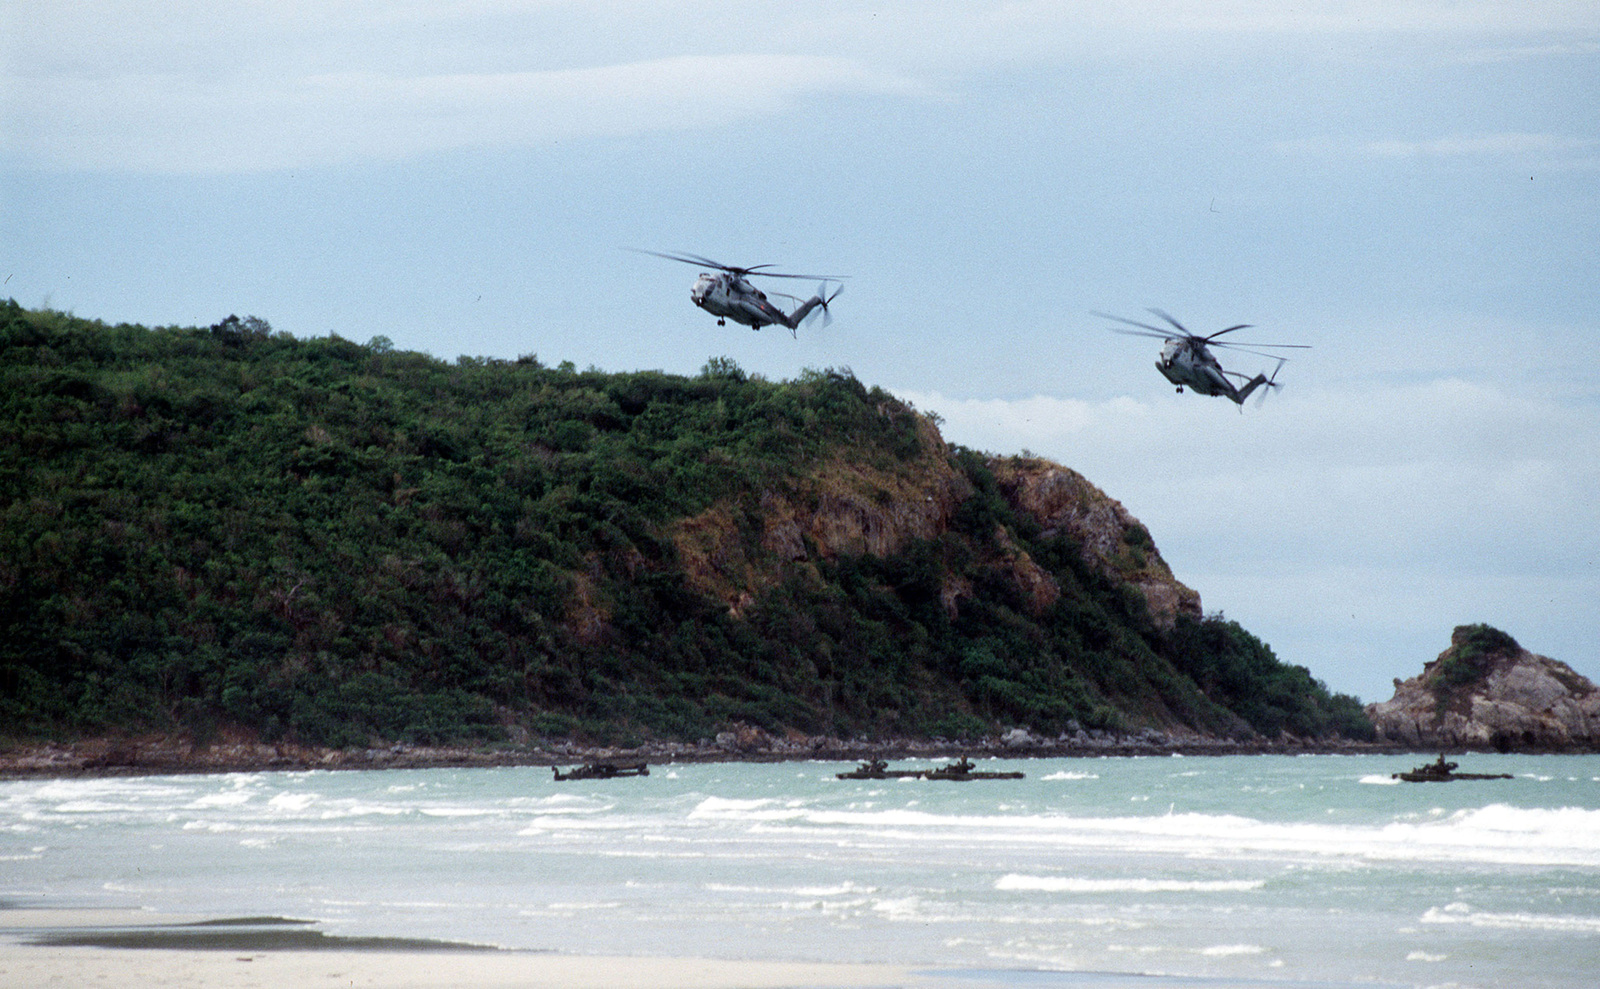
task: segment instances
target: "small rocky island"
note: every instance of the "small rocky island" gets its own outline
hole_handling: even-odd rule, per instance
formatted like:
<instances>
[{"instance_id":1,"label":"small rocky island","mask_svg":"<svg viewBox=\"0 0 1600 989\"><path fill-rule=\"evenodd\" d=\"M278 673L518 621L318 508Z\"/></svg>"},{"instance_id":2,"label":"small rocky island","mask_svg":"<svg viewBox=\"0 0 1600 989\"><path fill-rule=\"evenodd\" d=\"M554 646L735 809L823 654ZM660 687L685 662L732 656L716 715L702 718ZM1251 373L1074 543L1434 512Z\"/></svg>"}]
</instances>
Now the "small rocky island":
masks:
<instances>
[{"instance_id":1,"label":"small rocky island","mask_svg":"<svg viewBox=\"0 0 1600 989\"><path fill-rule=\"evenodd\" d=\"M1396 678L1393 699L1365 707L1380 740L1422 750L1468 749L1527 752L1600 752L1600 687L1561 662L1526 651L1508 634L1485 624L1458 626L1453 633L1450 647L1425 666L1421 675L1405 681Z\"/></svg>"}]
</instances>

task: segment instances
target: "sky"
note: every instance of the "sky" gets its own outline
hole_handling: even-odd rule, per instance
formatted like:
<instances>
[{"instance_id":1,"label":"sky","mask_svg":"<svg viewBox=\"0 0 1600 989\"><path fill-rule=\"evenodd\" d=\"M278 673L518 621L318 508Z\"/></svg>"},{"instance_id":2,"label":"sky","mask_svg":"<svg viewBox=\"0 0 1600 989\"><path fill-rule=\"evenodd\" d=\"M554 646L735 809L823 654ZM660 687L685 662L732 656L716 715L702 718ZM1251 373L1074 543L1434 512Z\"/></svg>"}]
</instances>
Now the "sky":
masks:
<instances>
[{"instance_id":1,"label":"sky","mask_svg":"<svg viewBox=\"0 0 1600 989\"><path fill-rule=\"evenodd\" d=\"M940 416L947 440L998 454L1033 453L1075 468L1145 523L1180 581L1334 690L1379 702L1447 647L1454 626L1483 621L1600 682L1600 3L1460 0L1167 0L818 2L618 0L293 0L139 3L128 0L10 0L0 13L0 296L110 322L207 326L230 314L255 315L298 337L388 338L400 349L694 374L713 356L778 381L810 368L843 368ZM1098 311L1146 321L1154 306L1203 334L1242 322L1241 340L1300 344L1261 407L1177 392L1153 368L1160 341L1116 334ZM722 328L688 301L695 268L625 249L696 253L729 264L848 276L828 328ZM1253 375L1274 362L1233 352L1224 365Z\"/></svg>"}]
</instances>

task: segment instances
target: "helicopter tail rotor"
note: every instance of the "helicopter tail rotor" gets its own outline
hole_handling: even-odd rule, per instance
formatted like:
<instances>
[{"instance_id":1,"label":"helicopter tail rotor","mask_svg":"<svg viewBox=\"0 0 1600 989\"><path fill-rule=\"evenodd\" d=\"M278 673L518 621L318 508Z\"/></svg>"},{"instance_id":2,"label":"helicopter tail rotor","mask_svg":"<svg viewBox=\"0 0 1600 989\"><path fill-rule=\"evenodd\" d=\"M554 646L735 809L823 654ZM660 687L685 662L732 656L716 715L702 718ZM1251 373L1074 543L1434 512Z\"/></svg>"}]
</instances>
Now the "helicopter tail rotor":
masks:
<instances>
[{"instance_id":1,"label":"helicopter tail rotor","mask_svg":"<svg viewBox=\"0 0 1600 989\"><path fill-rule=\"evenodd\" d=\"M1281 388L1283 384L1276 382L1276 376L1286 362L1287 358L1278 358L1278 363L1274 370L1264 383L1262 388L1257 396L1254 404L1256 408L1260 408L1264 403L1268 393Z\"/></svg>"},{"instance_id":2,"label":"helicopter tail rotor","mask_svg":"<svg viewBox=\"0 0 1600 989\"><path fill-rule=\"evenodd\" d=\"M822 327L825 328L831 325L833 318L829 305L843 289L842 283L831 294L824 296L827 285L823 282L819 287L817 295L822 300L819 306L823 313L822 322Z\"/></svg>"},{"instance_id":3,"label":"helicopter tail rotor","mask_svg":"<svg viewBox=\"0 0 1600 989\"><path fill-rule=\"evenodd\" d=\"M814 308L807 314L802 322L809 324L815 317L818 310L822 312L822 328L826 328L831 325L833 318L829 305L843 289L842 284L831 293L827 294L827 282L822 282L818 287L815 297L816 302Z\"/></svg>"}]
</instances>

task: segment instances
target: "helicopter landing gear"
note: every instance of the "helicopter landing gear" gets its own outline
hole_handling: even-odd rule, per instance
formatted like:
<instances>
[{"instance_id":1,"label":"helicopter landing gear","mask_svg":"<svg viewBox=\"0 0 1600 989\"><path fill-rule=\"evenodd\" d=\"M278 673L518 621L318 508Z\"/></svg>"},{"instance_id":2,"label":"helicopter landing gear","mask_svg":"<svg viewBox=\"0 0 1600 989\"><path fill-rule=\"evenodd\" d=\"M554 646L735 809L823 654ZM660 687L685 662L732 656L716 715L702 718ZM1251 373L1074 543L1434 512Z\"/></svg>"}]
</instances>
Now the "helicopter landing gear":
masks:
<instances>
[{"instance_id":1,"label":"helicopter landing gear","mask_svg":"<svg viewBox=\"0 0 1600 989\"><path fill-rule=\"evenodd\" d=\"M717 326L725 326L727 321L723 318L719 318L717 321Z\"/></svg>"},{"instance_id":2,"label":"helicopter landing gear","mask_svg":"<svg viewBox=\"0 0 1600 989\"><path fill-rule=\"evenodd\" d=\"M1175 390L1177 394L1182 394L1184 390L1182 386L1177 386Z\"/></svg>"}]
</instances>

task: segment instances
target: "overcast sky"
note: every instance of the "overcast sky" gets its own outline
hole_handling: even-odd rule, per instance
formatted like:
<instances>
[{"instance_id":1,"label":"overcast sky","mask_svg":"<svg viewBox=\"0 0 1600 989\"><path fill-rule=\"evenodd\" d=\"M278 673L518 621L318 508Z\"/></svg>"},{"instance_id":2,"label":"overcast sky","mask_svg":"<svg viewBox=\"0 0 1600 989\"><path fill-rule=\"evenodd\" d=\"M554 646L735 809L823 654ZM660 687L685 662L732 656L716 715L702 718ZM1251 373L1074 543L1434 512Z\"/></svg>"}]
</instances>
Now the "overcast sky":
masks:
<instances>
[{"instance_id":1,"label":"overcast sky","mask_svg":"<svg viewBox=\"0 0 1600 989\"><path fill-rule=\"evenodd\" d=\"M1485 621L1600 681L1600 3L1401 0L788 3L545 0L10 2L0 7L0 296L113 322L198 326L249 313L297 336L389 337L399 348L692 374L716 355L777 380L809 368L844 367L942 416L947 439L996 454L1030 451L1076 468L1144 521L1181 581L1334 689L1379 701L1446 647L1455 624ZM1200 333L1249 322L1239 338L1302 344L1262 408L1176 392L1152 367L1160 341L1112 334L1094 309L1142 319L1160 306ZM850 274L829 329L722 328L688 302L695 269L622 248L693 252L729 263ZM1252 374L1271 362L1234 353L1226 363Z\"/></svg>"}]
</instances>

